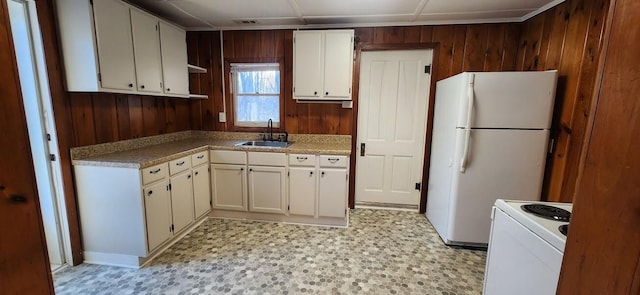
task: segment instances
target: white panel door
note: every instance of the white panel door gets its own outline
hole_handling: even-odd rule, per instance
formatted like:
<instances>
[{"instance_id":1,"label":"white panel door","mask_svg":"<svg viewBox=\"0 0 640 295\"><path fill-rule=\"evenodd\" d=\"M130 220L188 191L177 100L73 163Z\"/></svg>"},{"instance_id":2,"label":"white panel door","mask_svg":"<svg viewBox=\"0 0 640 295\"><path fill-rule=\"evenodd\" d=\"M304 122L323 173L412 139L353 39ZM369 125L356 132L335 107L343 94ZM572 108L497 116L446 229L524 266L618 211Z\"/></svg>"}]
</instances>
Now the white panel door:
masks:
<instances>
[{"instance_id":1,"label":"white panel door","mask_svg":"<svg viewBox=\"0 0 640 295\"><path fill-rule=\"evenodd\" d=\"M153 250L172 236L171 226L172 222L171 217L171 201L168 189L168 181L163 181L148 187L143 190L144 195L145 211L148 252L152 252Z\"/></svg>"},{"instance_id":2,"label":"white panel door","mask_svg":"<svg viewBox=\"0 0 640 295\"><path fill-rule=\"evenodd\" d=\"M247 204L246 169L244 165L211 164L211 178L212 194L213 208L218 209L233 210L246 211L248 207Z\"/></svg>"},{"instance_id":3,"label":"white panel door","mask_svg":"<svg viewBox=\"0 0 640 295\"><path fill-rule=\"evenodd\" d=\"M249 186L249 210L253 212L278 213L285 213L286 202L285 201L286 192L285 183L285 167L280 167L250 166L248 178Z\"/></svg>"},{"instance_id":4,"label":"white panel door","mask_svg":"<svg viewBox=\"0 0 640 295\"><path fill-rule=\"evenodd\" d=\"M318 192L318 215L321 217L335 217L344 218L346 215L346 205L348 181L346 169L320 169Z\"/></svg>"},{"instance_id":5,"label":"white panel door","mask_svg":"<svg viewBox=\"0 0 640 295\"><path fill-rule=\"evenodd\" d=\"M315 167L291 167L289 170L289 214L313 216L315 215L316 201L316 181L317 179Z\"/></svg>"},{"instance_id":6,"label":"white panel door","mask_svg":"<svg viewBox=\"0 0 640 295\"><path fill-rule=\"evenodd\" d=\"M381 203L401 205L418 205L420 200L420 191L416 189L416 183L421 183L423 163L429 90L431 76L425 72L425 66L431 64L432 50L406 50L404 51L379 51L362 53L360 71L360 91L357 134L359 147L364 146L364 155L360 154L356 161L356 202L361 204L370 203Z\"/></svg>"},{"instance_id":7,"label":"white panel door","mask_svg":"<svg viewBox=\"0 0 640 295\"><path fill-rule=\"evenodd\" d=\"M172 177L171 178L171 198L174 233L179 232L192 222L195 218L194 213L193 188L191 171L187 171Z\"/></svg>"},{"instance_id":8,"label":"white panel door","mask_svg":"<svg viewBox=\"0 0 640 295\"><path fill-rule=\"evenodd\" d=\"M187 65L186 32L182 30L164 22L160 22L160 29L161 51L164 88L164 94L180 96L188 96L189 92L188 72Z\"/></svg>"},{"instance_id":9,"label":"white panel door","mask_svg":"<svg viewBox=\"0 0 640 295\"><path fill-rule=\"evenodd\" d=\"M324 47L325 51L324 56L324 91L323 95L327 98L351 98L352 76L353 54L353 44L354 30L349 30L343 31L339 30L337 31L327 31L325 34Z\"/></svg>"},{"instance_id":10,"label":"white panel door","mask_svg":"<svg viewBox=\"0 0 640 295\"><path fill-rule=\"evenodd\" d=\"M321 76L322 70L322 32L314 31L315 32L294 31L294 38L294 97L317 97L321 95L323 81Z\"/></svg>"},{"instance_id":11,"label":"white panel door","mask_svg":"<svg viewBox=\"0 0 640 295\"><path fill-rule=\"evenodd\" d=\"M129 6L123 2L118 0L93 1L94 11L94 19L95 23L102 88L135 91L136 87L135 65L131 27L131 21L129 11Z\"/></svg>"},{"instance_id":12,"label":"white panel door","mask_svg":"<svg viewBox=\"0 0 640 295\"><path fill-rule=\"evenodd\" d=\"M193 189L194 205L195 217L197 218L201 216L210 211L211 207L210 181L209 172L209 166L205 164L193 169L192 173L193 177Z\"/></svg>"},{"instance_id":13,"label":"white panel door","mask_svg":"<svg viewBox=\"0 0 640 295\"><path fill-rule=\"evenodd\" d=\"M158 18L133 8L131 8L131 16L135 63L137 86L138 92L158 93L162 93L162 74L160 50L160 43L158 25Z\"/></svg>"},{"instance_id":14,"label":"white panel door","mask_svg":"<svg viewBox=\"0 0 640 295\"><path fill-rule=\"evenodd\" d=\"M490 215L492 206L496 199L529 200L540 200L549 130L513 130L475 129L471 132L470 150L465 173L461 173L455 168L460 167L460 157L456 156L453 160L454 173L451 185L452 189L451 194L449 233L448 240L456 242L488 243L490 231ZM456 155L460 155L464 142L464 130L457 129Z\"/></svg>"}]
</instances>

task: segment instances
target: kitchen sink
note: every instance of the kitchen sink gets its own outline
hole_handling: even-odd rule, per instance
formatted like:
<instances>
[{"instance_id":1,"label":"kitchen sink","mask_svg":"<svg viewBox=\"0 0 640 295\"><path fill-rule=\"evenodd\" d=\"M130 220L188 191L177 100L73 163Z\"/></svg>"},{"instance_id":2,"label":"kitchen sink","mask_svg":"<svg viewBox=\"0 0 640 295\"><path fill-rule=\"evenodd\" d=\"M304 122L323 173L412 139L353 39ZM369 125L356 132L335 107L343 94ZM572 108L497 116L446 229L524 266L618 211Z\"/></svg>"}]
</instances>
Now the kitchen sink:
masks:
<instances>
[{"instance_id":1,"label":"kitchen sink","mask_svg":"<svg viewBox=\"0 0 640 295\"><path fill-rule=\"evenodd\" d=\"M235 144L235 146L242 147L260 147L279 148L285 148L291 145L293 143L292 142L270 141L244 141L246 142L241 142L237 144Z\"/></svg>"}]
</instances>

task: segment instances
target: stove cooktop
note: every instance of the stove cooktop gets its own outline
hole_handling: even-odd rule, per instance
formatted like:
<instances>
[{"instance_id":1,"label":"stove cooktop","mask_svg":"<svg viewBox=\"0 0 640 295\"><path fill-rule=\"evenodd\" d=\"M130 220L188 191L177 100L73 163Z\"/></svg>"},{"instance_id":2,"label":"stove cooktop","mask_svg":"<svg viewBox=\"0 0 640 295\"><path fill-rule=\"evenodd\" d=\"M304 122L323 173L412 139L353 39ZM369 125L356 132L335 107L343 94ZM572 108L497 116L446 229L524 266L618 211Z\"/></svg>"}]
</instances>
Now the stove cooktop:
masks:
<instances>
[{"instance_id":1,"label":"stove cooktop","mask_svg":"<svg viewBox=\"0 0 640 295\"><path fill-rule=\"evenodd\" d=\"M531 204L526 204L521 206L522 210L540 217L552 220L567 222L570 220L571 212L564 209L553 206L542 204L535 203Z\"/></svg>"}]
</instances>

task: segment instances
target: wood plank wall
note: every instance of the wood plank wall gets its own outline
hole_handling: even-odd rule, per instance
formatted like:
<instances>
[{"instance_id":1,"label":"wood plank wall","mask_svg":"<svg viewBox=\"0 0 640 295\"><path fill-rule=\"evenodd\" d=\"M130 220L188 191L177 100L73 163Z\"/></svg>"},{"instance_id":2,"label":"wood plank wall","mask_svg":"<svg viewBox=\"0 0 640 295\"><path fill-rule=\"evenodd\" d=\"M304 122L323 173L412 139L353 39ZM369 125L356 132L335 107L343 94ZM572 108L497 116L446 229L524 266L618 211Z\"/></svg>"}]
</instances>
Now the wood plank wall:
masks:
<instances>
[{"instance_id":1,"label":"wood plank wall","mask_svg":"<svg viewBox=\"0 0 640 295\"><path fill-rule=\"evenodd\" d=\"M554 151L548 160L545 181L543 188L543 197L550 201L570 202L573 200L579 161L584 145L585 132L589 115L597 72L598 59L602 48L602 41L609 0L569 0L525 22L522 28L522 36L517 56L516 70L536 70L559 69L559 77L551 136L555 141Z\"/></svg>"},{"instance_id":2,"label":"wood plank wall","mask_svg":"<svg viewBox=\"0 0 640 295\"><path fill-rule=\"evenodd\" d=\"M372 27L355 29L356 38L360 44L407 44L439 42L441 47L438 66L435 73L438 80L466 71L515 70L521 28L521 24L476 24L471 25L418 26L398 27ZM223 31L223 56L237 58L279 58L284 61L285 127L289 133L316 134L352 134L353 120L353 109L343 109L340 104L324 103L296 103L292 98L292 30L270 30L266 31ZM200 80L213 81L214 86L196 90L209 95L211 99L201 102L201 112L193 109L192 116L203 117L201 129L227 131L229 127L224 123L217 123L217 112L223 111L221 78L216 76L221 70L200 75ZM219 56L220 52L215 47L220 45L218 32L188 32L189 61L204 67L208 66L206 59ZM214 58L215 68L220 69L220 61ZM204 64L199 58L206 56ZM196 81L191 87L198 87Z\"/></svg>"}]
</instances>

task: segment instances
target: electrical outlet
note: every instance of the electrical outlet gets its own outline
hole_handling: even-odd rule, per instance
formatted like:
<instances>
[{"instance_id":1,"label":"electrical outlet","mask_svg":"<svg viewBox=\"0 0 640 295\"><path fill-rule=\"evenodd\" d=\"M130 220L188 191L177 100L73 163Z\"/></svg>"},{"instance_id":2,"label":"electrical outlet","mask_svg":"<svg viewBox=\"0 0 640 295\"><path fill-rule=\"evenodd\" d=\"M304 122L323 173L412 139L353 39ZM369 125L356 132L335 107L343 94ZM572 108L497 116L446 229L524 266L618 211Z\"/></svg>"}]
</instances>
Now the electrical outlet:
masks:
<instances>
[{"instance_id":1,"label":"electrical outlet","mask_svg":"<svg viewBox=\"0 0 640 295\"><path fill-rule=\"evenodd\" d=\"M225 123L226 121L226 113L222 112L219 112L219 122L221 123Z\"/></svg>"}]
</instances>

